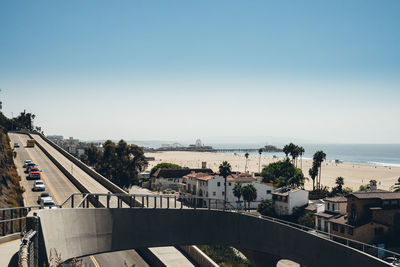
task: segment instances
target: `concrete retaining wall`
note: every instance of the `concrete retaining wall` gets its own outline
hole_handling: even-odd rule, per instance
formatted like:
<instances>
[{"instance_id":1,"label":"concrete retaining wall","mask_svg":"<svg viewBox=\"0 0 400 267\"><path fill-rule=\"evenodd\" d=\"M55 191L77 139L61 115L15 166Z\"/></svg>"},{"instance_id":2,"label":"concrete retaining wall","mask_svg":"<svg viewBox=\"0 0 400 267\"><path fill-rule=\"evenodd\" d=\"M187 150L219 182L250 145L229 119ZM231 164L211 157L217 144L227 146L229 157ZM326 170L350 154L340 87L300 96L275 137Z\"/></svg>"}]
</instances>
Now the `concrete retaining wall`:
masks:
<instances>
[{"instance_id":1,"label":"concrete retaining wall","mask_svg":"<svg viewBox=\"0 0 400 267\"><path fill-rule=\"evenodd\" d=\"M178 247L191 257L193 261L197 263L199 266L206 267L216 267L220 266L218 265L209 257L196 246L192 246L194 245L190 246L180 246Z\"/></svg>"},{"instance_id":2,"label":"concrete retaining wall","mask_svg":"<svg viewBox=\"0 0 400 267\"><path fill-rule=\"evenodd\" d=\"M389 266L384 262L367 254L327 239L322 238L280 223L236 213L211 210L194 210L186 209L180 210L170 209L59 209L57 210L43 210L37 211L43 231L43 236L47 251L54 247L61 254L62 260L105 252L132 249L140 247L155 247L164 246L213 244L231 246L254 252L255 258L262 259L261 255L275 255L276 259L283 258L292 260L308 267L317 267L358 266L362 267L375 266ZM258 262L255 266L262 266Z\"/></svg>"}]
</instances>

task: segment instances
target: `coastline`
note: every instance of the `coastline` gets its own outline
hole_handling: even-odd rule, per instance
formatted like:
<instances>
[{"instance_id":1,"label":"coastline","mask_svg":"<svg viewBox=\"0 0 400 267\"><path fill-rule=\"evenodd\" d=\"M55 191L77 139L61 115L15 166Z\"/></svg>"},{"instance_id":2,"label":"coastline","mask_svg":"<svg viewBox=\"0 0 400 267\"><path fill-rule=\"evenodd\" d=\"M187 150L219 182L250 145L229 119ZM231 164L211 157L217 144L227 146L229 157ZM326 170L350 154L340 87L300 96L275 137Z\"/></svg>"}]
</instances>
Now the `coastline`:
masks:
<instances>
[{"instance_id":1,"label":"coastline","mask_svg":"<svg viewBox=\"0 0 400 267\"><path fill-rule=\"evenodd\" d=\"M349 187L356 191L359 189L360 185L365 185L372 179L377 180L379 189L389 190L392 185L397 182L397 178L400 177L400 166L394 166L389 164L385 165L369 163L359 163L345 162L336 164L334 161L325 161L322 165L322 176L321 181L322 185L330 187L330 189L335 186L335 179L341 175L344 179L344 187ZM146 157L154 157L156 161L149 161L149 165L148 169L150 169L155 165L162 162L168 162L177 164L183 167L196 168L201 168L201 163L206 161L208 167L214 171L218 171L218 165L224 161L228 161L231 165L233 171L239 171L244 172L245 164L246 160L243 154L208 152L167 151L167 152L145 153ZM302 163L300 159L297 160L297 167L301 168L306 178L305 189L312 189L312 181L309 177L308 172L312 165L312 160L303 158ZM248 160L248 168L249 172L259 172L259 155L250 154ZM284 159L284 157L280 157L274 158L268 155L261 155L261 168L272 162Z\"/></svg>"}]
</instances>

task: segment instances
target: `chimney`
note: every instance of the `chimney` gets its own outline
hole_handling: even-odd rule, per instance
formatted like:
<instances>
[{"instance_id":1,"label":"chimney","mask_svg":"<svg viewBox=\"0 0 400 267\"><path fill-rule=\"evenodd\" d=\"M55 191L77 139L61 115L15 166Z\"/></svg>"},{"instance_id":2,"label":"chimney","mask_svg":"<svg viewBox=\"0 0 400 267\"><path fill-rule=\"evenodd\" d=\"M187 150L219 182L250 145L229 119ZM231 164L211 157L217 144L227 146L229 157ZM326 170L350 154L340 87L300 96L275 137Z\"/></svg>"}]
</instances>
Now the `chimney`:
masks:
<instances>
[{"instance_id":1,"label":"chimney","mask_svg":"<svg viewBox=\"0 0 400 267\"><path fill-rule=\"evenodd\" d=\"M375 180L370 180L370 189L372 190L376 190L377 188L377 181Z\"/></svg>"}]
</instances>

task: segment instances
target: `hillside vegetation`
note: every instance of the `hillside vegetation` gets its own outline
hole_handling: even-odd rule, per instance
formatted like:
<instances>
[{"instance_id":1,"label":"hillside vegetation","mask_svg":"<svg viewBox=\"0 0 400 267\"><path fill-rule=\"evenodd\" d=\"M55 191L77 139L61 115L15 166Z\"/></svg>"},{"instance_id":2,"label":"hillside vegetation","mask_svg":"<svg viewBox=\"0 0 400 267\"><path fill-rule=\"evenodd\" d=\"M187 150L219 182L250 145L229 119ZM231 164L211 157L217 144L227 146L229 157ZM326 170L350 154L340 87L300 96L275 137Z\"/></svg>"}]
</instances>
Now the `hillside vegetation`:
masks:
<instances>
[{"instance_id":1,"label":"hillside vegetation","mask_svg":"<svg viewBox=\"0 0 400 267\"><path fill-rule=\"evenodd\" d=\"M10 147L8 135L5 132L4 128L0 127L0 208L10 207L14 207L23 206L23 199L22 194L24 191L23 187L20 186L19 182L21 178L19 176L14 165L13 158L15 154L14 150Z\"/></svg>"}]
</instances>

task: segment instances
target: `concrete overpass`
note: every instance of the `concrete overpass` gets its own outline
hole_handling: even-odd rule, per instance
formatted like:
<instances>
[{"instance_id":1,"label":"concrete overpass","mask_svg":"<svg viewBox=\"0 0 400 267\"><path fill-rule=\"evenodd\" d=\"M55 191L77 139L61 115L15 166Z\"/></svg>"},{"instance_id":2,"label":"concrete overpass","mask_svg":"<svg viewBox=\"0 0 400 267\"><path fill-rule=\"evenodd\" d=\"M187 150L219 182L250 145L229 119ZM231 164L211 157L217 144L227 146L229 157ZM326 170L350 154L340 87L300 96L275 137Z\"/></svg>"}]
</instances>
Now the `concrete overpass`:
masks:
<instances>
[{"instance_id":1,"label":"concrete overpass","mask_svg":"<svg viewBox=\"0 0 400 267\"><path fill-rule=\"evenodd\" d=\"M290 259L308 267L317 267L358 266L362 267L375 266L389 266L385 262L364 252L288 225L265 218L261 218L239 213L214 210L192 209L163 209L139 208L133 208L107 209L103 208L93 209L75 209L41 210L36 212L35 216L31 213L27 224L32 225L35 220L39 222L43 244L42 250L48 255L54 249L60 254L63 261L71 258L113 251L119 251L144 247L180 245L188 245L215 244L233 246L243 252L252 262L256 266L275 266L280 259Z\"/></svg>"}]
</instances>

